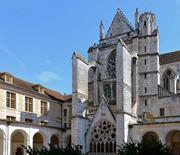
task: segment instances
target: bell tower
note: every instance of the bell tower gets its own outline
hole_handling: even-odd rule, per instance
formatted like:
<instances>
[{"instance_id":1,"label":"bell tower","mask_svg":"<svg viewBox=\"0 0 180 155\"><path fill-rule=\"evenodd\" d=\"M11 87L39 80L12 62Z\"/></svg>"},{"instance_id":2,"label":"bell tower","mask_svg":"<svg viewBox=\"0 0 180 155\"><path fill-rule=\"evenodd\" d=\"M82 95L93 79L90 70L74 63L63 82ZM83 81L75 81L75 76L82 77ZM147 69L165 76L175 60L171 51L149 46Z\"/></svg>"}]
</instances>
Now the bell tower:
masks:
<instances>
[{"instance_id":1,"label":"bell tower","mask_svg":"<svg viewBox=\"0 0 180 155\"><path fill-rule=\"evenodd\" d=\"M139 101L141 105L141 109L140 107L138 115L142 115L145 113L149 113L154 105L154 104L158 102L158 86L160 83L160 78L159 51L159 33L158 29L156 25L156 19L155 15L151 12L145 12L141 14L140 14L139 18L138 39L138 64L137 62L139 73L138 77L139 81L138 85L139 89Z\"/></svg>"},{"instance_id":2,"label":"bell tower","mask_svg":"<svg viewBox=\"0 0 180 155\"><path fill-rule=\"evenodd\" d=\"M141 36L149 35L153 34L154 30L158 29L157 28L156 23L156 19L155 14L154 14L150 12L146 12L142 14L138 17L136 18L140 18L136 20L139 21L139 32Z\"/></svg>"}]
</instances>

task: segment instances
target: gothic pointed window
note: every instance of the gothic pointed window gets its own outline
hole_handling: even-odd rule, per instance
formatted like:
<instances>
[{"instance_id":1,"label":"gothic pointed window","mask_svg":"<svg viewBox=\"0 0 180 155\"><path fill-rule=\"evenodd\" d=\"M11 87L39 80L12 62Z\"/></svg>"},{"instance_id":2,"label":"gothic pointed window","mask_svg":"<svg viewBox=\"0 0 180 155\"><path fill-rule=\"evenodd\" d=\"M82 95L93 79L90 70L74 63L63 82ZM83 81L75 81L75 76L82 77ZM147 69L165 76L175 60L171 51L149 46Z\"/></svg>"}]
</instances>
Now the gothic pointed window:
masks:
<instances>
[{"instance_id":1,"label":"gothic pointed window","mask_svg":"<svg viewBox=\"0 0 180 155\"><path fill-rule=\"evenodd\" d=\"M146 26L146 21L144 21L144 26Z\"/></svg>"},{"instance_id":2,"label":"gothic pointed window","mask_svg":"<svg viewBox=\"0 0 180 155\"><path fill-rule=\"evenodd\" d=\"M116 99L116 83L114 81L112 84L112 98L115 99Z\"/></svg>"},{"instance_id":3,"label":"gothic pointed window","mask_svg":"<svg viewBox=\"0 0 180 155\"><path fill-rule=\"evenodd\" d=\"M104 95L107 99L111 99L111 88L110 84L105 84L104 87Z\"/></svg>"},{"instance_id":4,"label":"gothic pointed window","mask_svg":"<svg viewBox=\"0 0 180 155\"><path fill-rule=\"evenodd\" d=\"M148 22L144 21L143 26L144 35L147 35L147 23Z\"/></svg>"},{"instance_id":5,"label":"gothic pointed window","mask_svg":"<svg viewBox=\"0 0 180 155\"><path fill-rule=\"evenodd\" d=\"M91 133L90 148L90 152L93 153L104 153L102 152L111 153L115 153L116 151L116 130L115 125L114 125L107 120L102 120L94 127Z\"/></svg>"},{"instance_id":6,"label":"gothic pointed window","mask_svg":"<svg viewBox=\"0 0 180 155\"><path fill-rule=\"evenodd\" d=\"M170 87L171 81L174 77L175 76L174 72L170 69L167 69L164 74L163 77L163 87L168 90L170 91Z\"/></svg>"},{"instance_id":7,"label":"gothic pointed window","mask_svg":"<svg viewBox=\"0 0 180 155\"><path fill-rule=\"evenodd\" d=\"M116 50L112 51L108 59L107 66L107 72L109 77L111 78L115 78L116 76L116 51L114 51Z\"/></svg>"}]
</instances>

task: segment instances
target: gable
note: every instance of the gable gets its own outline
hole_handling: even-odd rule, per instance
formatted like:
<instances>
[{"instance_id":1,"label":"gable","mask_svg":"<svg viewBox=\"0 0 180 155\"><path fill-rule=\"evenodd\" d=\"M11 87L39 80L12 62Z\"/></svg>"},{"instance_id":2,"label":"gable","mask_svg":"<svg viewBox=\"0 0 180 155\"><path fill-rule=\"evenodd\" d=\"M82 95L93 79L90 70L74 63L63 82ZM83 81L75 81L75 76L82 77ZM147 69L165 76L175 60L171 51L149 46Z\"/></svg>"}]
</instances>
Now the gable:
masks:
<instances>
[{"instance_id":1,"label":"gable","mask_svg":"<svg viewBox=\"0 0 180 155\"><path fill-rule=\"evenodd\" d=\"M105 38L109 38L110 37L119 35L129 32L133 31L133 27L132 26L128 21L122 12L123 11L121 11L118 9L116 14L108 31Z\"/></svg>"},{"instance_id":2,"label":"gable","mask_svg":"<svg viewBox=\"0 0 180 155\"><path fill-rule=\"evenodd\" d=\"M89 132L97 123L98 122L101 120L107 120L112 123L115 124L115 118L111 111L107 105L103 99L101 104L100 104L96 113L94 116L93 120L91 124Z\"/></svg>"}]
</instances>

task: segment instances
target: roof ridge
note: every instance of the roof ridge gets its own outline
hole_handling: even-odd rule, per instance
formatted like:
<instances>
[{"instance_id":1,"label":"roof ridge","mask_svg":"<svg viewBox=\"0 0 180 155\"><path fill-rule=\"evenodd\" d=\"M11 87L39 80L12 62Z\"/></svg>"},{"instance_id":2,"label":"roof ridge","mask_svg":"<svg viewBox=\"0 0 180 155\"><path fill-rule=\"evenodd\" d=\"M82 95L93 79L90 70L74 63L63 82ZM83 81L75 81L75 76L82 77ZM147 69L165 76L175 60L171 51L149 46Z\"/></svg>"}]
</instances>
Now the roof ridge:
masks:
<instances>
[{"instance_id":1,"label":"roof ridge","mask_svg":"<svg viewBox=\"0 0 180 155\"><path fill-rule=\"evenodd\" d=\"M177 51L173 51L165 53L160 54L160 56L165 55L171 54L174 53L179 53L180 51L180 50L175 50Z\"/></svg>"},{"instance_id":2,"label":"roof ridge","mask_svg":"<svg viewBox=\"0 0 180 155\"><path fill-rule=\"evenodd\" d=\"M15 76L14 77L15 79L25 83L28 84L29 84L29 87L30 85L33 89L33 86L39 85L43 87L44 89L51 90L53 91L61 94L61 93L55 90L47 88L48 87L45 87L41 84L40 83L36 84L33 83L19 78Z\"/></svg>"},{"instance_id":3,"label":"roof ridge","mask_svg":"<svg viewBox=\"0 0 180 155\"><path fill-rule=\"evenodd\" d=\"M45 94L54 98L55 99L60 100L65 102L66 100L70 99L71 94L66 95L62 94L61 93L57 91L43 86L44 90L45 90ZM24 89L32 91L34 89L33 86L38 85L31 82L21 79L15 76L13 76L14 81L15 80L13 84L11 85L17 86Z\"/></svg>"},{"instance_id":4,"label":"roof ridge","mask_svg":"<svg viewBox=\"0 0 180 155\"><path fill-rule=\"evenodd\" d=\"M165 54L160 54L160 58L159 56L160 60L160 63L161 65L166 64L177 62L180 62L180 51L173 51L175 52L163 53Z\"/></svg>"},{"instance_id":5,"label":"roof ridge","mask_svg":"<svg viewBox=\"0 0 180 155\"><path fill-rule=\"evenodd\" d=\"M125 15L122 10L119 9L119 12L122 16L127 25L133 30L134 30L134 28L132 24L130 23L128 19Z\"/></svg>"}]
</instances>

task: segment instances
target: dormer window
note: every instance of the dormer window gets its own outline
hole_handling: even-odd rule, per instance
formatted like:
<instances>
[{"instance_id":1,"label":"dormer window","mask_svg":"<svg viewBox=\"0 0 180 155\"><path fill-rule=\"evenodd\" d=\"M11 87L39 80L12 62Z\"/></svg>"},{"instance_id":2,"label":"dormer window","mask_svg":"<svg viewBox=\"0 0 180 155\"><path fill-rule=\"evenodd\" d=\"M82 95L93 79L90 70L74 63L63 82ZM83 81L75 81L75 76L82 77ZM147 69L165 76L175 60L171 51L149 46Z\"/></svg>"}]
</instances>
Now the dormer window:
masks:
<instances>
[{"instance_id":1,"label":"dormer window","mask_svg":"<svg viewBox=\"0 0 180 155\"><path fill-rule=\"evenodd\" d=\"M36 89L38 92L38 93L43 94L45 93L44 88L44 87L39 84L33 86L35 90Z\"/></svg>"},{"instance_id":2,"label":"dormer window","mask_svg":"<svg viewBox=\"0 0 180 155\"><path fill-rule=\"evenodd\" d=\"M5 72L0 75L0 76L5 82L10 83L12 84L13 82L13 76L10 74L6 72Z\"/></svg>"},{"instance_id":3,"label":"dormer window","mask_svg":"<svg viewBox=\"0 0 180 155\"><path fill-rule=\"evenodd\" d=\"M44 94L44 88L43 87L39 87L38 92L42 94Z\"/></svg>"},{"instance_id":4,"label":"dormer window","mask_svg":"<svg viewBox=\"0 0 180 155\"><path fill-rule=\"evenodd\" d=\"M5 82L12 83L12 76L8 75L6 75L5 78Z\"/></svg>"}]
</instances>

